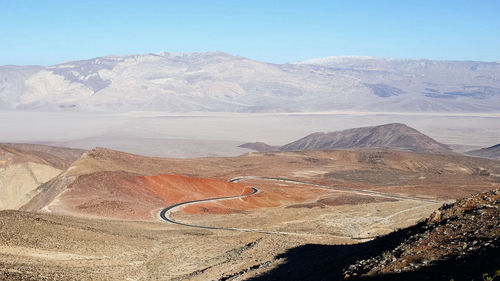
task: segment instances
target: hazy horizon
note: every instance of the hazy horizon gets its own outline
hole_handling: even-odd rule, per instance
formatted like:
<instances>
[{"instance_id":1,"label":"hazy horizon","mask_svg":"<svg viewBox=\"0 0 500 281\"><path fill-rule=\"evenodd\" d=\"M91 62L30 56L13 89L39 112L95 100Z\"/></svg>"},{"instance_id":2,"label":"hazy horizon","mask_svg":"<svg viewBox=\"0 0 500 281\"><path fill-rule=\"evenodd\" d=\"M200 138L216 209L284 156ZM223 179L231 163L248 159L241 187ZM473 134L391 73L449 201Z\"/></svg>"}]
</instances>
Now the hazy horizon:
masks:
<instances>
[{"instance_id":1,"label":"hazy horizon","mask_svg":"<svg viewBox=\"0 0 500 281\"><path fill-rule=\"evenodd\" d=\"M171 52L163 50L163 51L143 53L104 54L91 57L81 57L58 62L51 64L12 64L0 65L1 66L37 66L48 67L71 62L76 61L81 61L92 60L97 58L112 57L124 57L131 56L152 55L150 54L156 55L164 53L175 54L173 55L182 54L211 53L223 53L237 57L247 58L251 60L264 63L279 64L288 64L299 63L318 59L333 58L352 58L390 60L400 60L404 61L406 60L413 61L424 60L431 61L454 62L470 62L493 63L500 63L500 60L496 61L475 60L467 59L460 60L448 59L433 59L422 57L404 57L399 58L393 57L386 57L366 55L355 55L351 54L341 55L329 55L321 57L312 57L299 60L294 60L281 63L275 63L268 61L259 60L235 54L221 50L213 50L199 51L185 52L181 51L175 52Z\"/></svg>"}]
</instances>

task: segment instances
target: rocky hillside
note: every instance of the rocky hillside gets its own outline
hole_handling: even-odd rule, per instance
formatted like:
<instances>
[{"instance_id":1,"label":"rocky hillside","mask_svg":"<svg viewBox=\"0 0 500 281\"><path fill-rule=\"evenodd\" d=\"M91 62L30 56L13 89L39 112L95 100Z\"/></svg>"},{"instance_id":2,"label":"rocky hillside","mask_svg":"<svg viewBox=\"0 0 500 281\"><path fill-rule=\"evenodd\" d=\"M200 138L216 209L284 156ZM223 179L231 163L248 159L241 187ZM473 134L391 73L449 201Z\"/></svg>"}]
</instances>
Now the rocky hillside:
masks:
<instances>
[{"instance_id":1,"label":"rocky hillside","mask_svg":"<svg viewBox=\"0 0 500 281\"><path fill-rule=\"evenodd\" d=\"M500 191L496 190L479 194L460 200L453 204L443 206L422 223L411 229L403 242L392 249L387 250L370 259L359 260L347 268L344 274L344 279L365 279L369 280L376 279L384 280L401 278L408 280L481 280L483 272L494 276L496 270L500 270L500 216Z\"/></svg>"},{"instance_id":2,"label":"rocky hillside","mask_svg":"<svg viewBox=\"0 0 500 281\"><path fill-rule=\"evenodd\" d=\"M336 149L355 148L381 148L407 150L417 152L447 152L451 151L447 146L438 142L414 129L402 124L394 123L371 127L354 128L341 131L326 133L314 133L298 140L280 147L280 150L285 151L320 150Z\"/></svg>"},{"instance_id":3,"label":"rocky hillside","mask_svg":"<svg viewBox=\"0 0 500 281\"><path fill-rule=\"evenodd\" d=\"M167 53L121 56L109 56L79 61L71 61L48 67L30 66L0 66L0 109L117 111L140 110L152 110L174 112L212 111L227 112L274 112L346 110L408 112L475 112L498 111L500 107L500 64L495 62L408 60L389 59L368 57L335 57L281 65L254 61L249 59L220 52L201 53Z\"/></svg>"},{"instance_id":4,"label":"rocky hillside","mask_svg":"<svg viewBox=\"0 0 500 281\"><path fill-rule=\"evenodd\" d=\"M500 144L499 144L486 148L484 148L476 150L466 152L465 154L473 156L486 158L495 159L500 159Z\"/></svg>"},{"instance_id":5,"label":"rocky hillside","mask_svg":"<svg viewBox=\"0 0 500 281\"><path fill-rule=\"evenodd\" d=\"M30 200L33 195L31 192L40 185L48 181L58 175L62 170L66 168L82 154L82 150L27 144L0 144L0 209L16 209Z\"/></svg>"},{"instance_id":6,"label":"rocky hillside","mask_svg":"<svg viewBox=\"0 0 500 281\"><path fill-rule=\"evenodd\" d=\"M483 273L493 277L500 268L500 198L500 190L496 190L477 194L443 206L429 217L413 226L395 231L367 242L347 245L331 245L311 244L297 247L275 257L280 265L249 280L446 280L483 280Z\"/></svg>"}]
</instances>

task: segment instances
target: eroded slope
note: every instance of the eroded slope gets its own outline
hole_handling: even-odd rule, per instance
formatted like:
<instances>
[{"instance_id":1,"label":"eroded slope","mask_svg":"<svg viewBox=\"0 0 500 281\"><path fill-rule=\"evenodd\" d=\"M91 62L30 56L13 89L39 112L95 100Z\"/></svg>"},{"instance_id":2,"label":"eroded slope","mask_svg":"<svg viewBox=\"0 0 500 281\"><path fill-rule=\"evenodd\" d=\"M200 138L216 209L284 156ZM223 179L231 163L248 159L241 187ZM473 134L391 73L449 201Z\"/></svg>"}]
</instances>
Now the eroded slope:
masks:
<instances>
[{"instance_id":1,"label":"eroded slope","mask_svg":"<svg viewBox=\"0 0 500 281\"><path fill-rule=\"evenodd\" d=\"M0 144L0 209L16 209L27 203L33 196L32 191L40 185L48 181L56 176L66 168L82 154L82 150L27 144Z\"/></svg>"}]
</instances>

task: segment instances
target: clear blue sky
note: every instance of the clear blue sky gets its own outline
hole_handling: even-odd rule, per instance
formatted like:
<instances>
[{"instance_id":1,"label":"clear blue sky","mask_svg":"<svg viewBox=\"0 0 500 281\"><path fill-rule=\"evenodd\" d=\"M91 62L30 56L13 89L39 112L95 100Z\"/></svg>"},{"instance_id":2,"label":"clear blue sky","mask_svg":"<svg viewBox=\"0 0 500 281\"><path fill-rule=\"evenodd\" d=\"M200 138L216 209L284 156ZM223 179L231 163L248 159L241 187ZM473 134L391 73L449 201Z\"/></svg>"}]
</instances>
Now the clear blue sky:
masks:
<instances>
[{"instance_id":1,"label":"clear blue sky","mask_svg":"<svg viewBox=\"0 0 500 281\"><path fill-rule=\"evenodd\" d=\"M403 58L426 58L430 59L500 61L500 0L470 0L367 0L323 1L309 0L297 1L247 0L221 1L217 0L195 1L184 0L166 1L90 0L86 1L70 0L0 0L0 65L11 64L31 64L50 65L69 60L84 59L112 54L116 55L158 52L184 52L218 50L262 61L278 63L294 61L317 57L344 55L358 55Z\"/></svg>"}]
</instances>

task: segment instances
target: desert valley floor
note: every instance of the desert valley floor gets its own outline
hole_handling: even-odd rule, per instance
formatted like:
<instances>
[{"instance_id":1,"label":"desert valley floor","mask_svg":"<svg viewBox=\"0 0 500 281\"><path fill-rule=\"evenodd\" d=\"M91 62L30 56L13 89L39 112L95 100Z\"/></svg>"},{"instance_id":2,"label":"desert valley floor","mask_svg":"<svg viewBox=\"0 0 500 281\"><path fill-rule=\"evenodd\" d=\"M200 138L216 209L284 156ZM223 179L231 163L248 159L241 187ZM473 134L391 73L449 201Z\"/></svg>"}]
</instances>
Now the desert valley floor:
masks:
<instances>
[{"instance_id":1,"label":"desert valley floor","mask_svg":"<svg viewBox=\"0 0 500 281\"><path fill-rule=\"evenodd\" d=\"M85 149L91 149L95 147L103 147L142 155L179 158L213 156L237 156L250 151L237 146L243 143L257 141L275 145L282 145L314 132L324 132L396 122L403 123L418 130L442 143L448 144L459 151L465 151L497 144L500 137L500 113L433 113L355 112L348 111L299 113L199 113L193 114L157 112L138 112L116 113L4 111L0 111L0 120L8 120L8 122L0 122L1 142L26 142Z\"/></svg>"}]
</instances>

